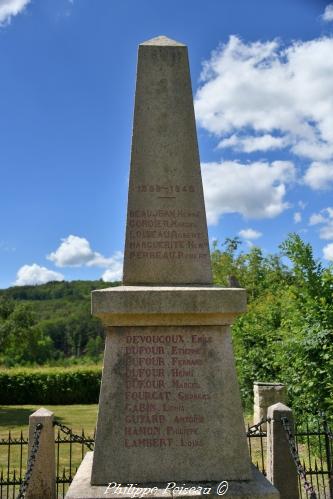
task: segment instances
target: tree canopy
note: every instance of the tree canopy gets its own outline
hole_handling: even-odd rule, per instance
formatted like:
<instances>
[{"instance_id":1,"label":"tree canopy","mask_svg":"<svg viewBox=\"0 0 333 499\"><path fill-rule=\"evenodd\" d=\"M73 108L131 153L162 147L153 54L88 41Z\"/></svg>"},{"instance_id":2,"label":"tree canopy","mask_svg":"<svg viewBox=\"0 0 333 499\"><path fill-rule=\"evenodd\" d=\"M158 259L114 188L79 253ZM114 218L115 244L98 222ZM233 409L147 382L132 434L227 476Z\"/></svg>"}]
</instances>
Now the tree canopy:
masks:
<instances>
[{"instance_id":1,"label":"tree canopy","mask_svg":"<svg viewBox=\"0 0 333 499\"><path fill-rule=\"evenodd\" d=\"M286 383L290 402L300 415L307 412L314 414L323 411L333 416L333 267L324 268L320 262L315 260L311 245L303 241L298 234L291 234L280 246L280 254L264 255L260 248L253 246L246 252L239 251L240 240L226 240L219 250L217 243L212 253L213 269L215 284L225 286L228 282L228 275L234 275L242 286L248 290L248 312L240 317L233 326L233 337L237 368L244 403L250 404L254 381L275 382Z\"/></svg>"}]
</instances>

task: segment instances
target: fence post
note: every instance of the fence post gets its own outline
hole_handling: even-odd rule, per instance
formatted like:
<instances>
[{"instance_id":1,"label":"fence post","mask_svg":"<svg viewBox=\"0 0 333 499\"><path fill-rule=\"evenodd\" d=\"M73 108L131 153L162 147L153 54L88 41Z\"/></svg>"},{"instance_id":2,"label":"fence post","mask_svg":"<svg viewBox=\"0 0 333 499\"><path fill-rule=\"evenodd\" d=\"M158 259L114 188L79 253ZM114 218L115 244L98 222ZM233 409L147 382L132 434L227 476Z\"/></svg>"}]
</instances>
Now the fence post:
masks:
<instances>
[{"instance_id":1,"label":"fence post","mask_svg":"<svg viewBox=\"0 0 333 499\"><path fill-rule=\"evenodd\" d=\"M287 417L293 432L294 430L292 411L289 407L281 403L277 403L268 407L267 417L272 420L267 426L267 477L280 492L280 499L299 499L298 484L298 479L296 467L290 453L288 441L283 427L281 421L282 417Z\"/></svg>"},{"instance_id":2,"label":"fence post","mask_svg":"<svg viewBox=\"0 0 333 499\"><path fill-rule=\"evenodd\" d=\"M266 417L267 413L268 407L276 403L280 402L286 405L287 401L287 396L285 384L279 383L254 382L253 385L254 400L253 411L253 424L257 423ZM267 431L267 426L265 422L262 426L263 431Z\"/></svg>"},{"instance_id":3,"label":"fence post","mask_svg":"<svg viewBox=\"0 0 333 499\"><path fill-rule=\"evenodd\" d=\"M55 444L53 422L53 413L45 408L41 408L29 416L29 457L33 440L34 431L37 424L41 423L43 426L40 437L40 441L32 473L25 497L27 499L55 499Z\"/></svg>"}]
</instances>

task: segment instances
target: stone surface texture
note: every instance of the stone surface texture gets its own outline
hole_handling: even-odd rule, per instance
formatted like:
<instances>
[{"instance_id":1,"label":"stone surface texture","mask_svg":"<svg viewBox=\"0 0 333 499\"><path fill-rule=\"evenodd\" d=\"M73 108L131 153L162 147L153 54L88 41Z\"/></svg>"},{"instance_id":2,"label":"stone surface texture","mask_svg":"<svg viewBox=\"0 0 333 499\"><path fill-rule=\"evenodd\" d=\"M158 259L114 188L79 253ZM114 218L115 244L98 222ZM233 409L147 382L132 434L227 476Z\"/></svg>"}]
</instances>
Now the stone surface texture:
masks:
<instances>
[{"instance_id":1,"label":"stone surface texture","mask_svg":"<svg viewBox=\"0 0 333 499\"><path fill-rule=\"evenodd\" d=\"M55 443L53 423L53 413L45 408L41 408L29 416L29 457L33 440L34 431L37 424L41 423L43 426L40 437L40 442L32 474L25 497L28 499L55 499Z\"/></svg>"},{"instance_id":2,"label":"stone surface texture","mask_svg":"<svg viewBox=\"0 0 333 499\"><path fill-rule=\"evenodd\" d=\"M178 480L218 480L222 475L226 480L250 478L250 463L246 441L238 384L235 370L229 326L179 326L155 327L113 327L108 329L100 403L96 441L96 460L93 468L92 483L99 484L114 481L122 482L129 480L137 482Z\"/></svg>"},{"instance_id":3,"label":"stone surface texture","mask_svg":"<svg viewBox=\"0 0 333 499\"><path fill-rule=\"evenodd\" d=\"M130 175L124 267L124 285L147 284L176 285L181 284L212 284L212 278L207 229L199 159L187 49L184 45L164 37L159 37L139 45Z\"/></svg>"},{"instance_id":4,"label":"stone surface texture","mask_svg":"<svg viewBox=\"0 0 333 499\"><path fill-rule=\"evenodd\" d=\"M163 321L168 325L196 325L231 324L236 316L246 311L246 293L244 289L235 288L199 287L174 287L121 286L92 292L92 313L102 319L105 325L129 326L134 325L162 325Z\"/></svg>"},{"instance_id":5,"label":"stone surface texture","mask_svg":"<svg viewBox=\"0 0 333 499\"><path fill-rule=\"evenodd\" d=\"M121 488L117 490L117 494L114 488L110 488L107 492L107 486L92 486L90 483L91 469L93 457L93 452L88 452L82 462L66 495L66 499L91 499L120 498L127 499L134 496L126 492L126 487L129 482L125 482ZM188 489L192 488L192 492L176 492L171 489L166 490L169 482L161 483L150 483L142 485L138 485L135 491L137 493L136 497L160 498L188 498L201 496L202 497L217 498L222 497L217 492L219 486L222 480L209 482L191 482L183 481L175 485L179 487L183 487ZM251 472L251 478L247 481L229 481L227 491L224 496L231 499L279 499L279 493L265 477L252 465ZM210 495L203 495L199 488L204 489L211 488ZM150 491L147 489L153 489L155 486L155 490Z\"/></svg>"},{"instance_id":6,"label":"stone surface texture","mask_svg":"<svg viewBox=\"0 0 333 499\"><path fill-rule=\"evenodd\" d=\"M291 456L288 442L286 438L285 431L281 423L281 417L287 417L293 432L294 430L293 417L291 409L282 403L278 403L268 407L268 417L273 420L267 426L267 477L275 486L279 490L281 499L299 499L298 482L297 472L295 464Z\"/></svg>"},{"instance_id":7,"label":"stone surface texture","mask_svg":"<svg viewBox=\"0 0 333 499\"><path fill-rule=\"evenodd\" d=\"M267 416L267 411L269 406L279 403L287 404L287 394L285 385L278 383L271 383L255 382L253 386L254 394L253 421L254 424L258 423L259 421ZM262 429L266 432L267 427L266 423L262 425Z\"/></svg>"}]
</instances>

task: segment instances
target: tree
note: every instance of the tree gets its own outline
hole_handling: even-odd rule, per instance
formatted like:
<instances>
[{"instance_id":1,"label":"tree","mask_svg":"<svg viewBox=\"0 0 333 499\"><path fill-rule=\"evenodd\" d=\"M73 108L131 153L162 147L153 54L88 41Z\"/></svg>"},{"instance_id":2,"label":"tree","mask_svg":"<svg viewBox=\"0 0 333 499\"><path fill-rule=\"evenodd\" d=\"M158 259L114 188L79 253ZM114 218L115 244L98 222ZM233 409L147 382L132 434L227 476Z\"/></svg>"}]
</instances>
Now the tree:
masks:
<instances>
[{"instance_id":1,"label":"tree","mask_svg":"<svg viewBox=\"0 0 333 499\"><path fill-rule=\"evenodd\" d=\"M44 362L51 356L52 350L52 342L50 338L43 335L41 331L38 327L36 317L31 308L25 304L17 304L7 316L5 320L1 322L0 328L1 334L2 349L4 357L4 361L7 366L14 365L26 362Z\"/></svg>"},{"instance_id":2,"label":"tree","mask_svg":"<svg viewBox=\"0 0 333 499\"><path fill-rule=\"evenodd\" d=\"M301 418L306 412L316 413L320 410L333 415L333 274L332 267L324 268L321 263L314 259L312 247L296 234L291 234L281 245L282 254L264 256L260 248L252 247L246 253L238 251L239 245L228 239L222 246L223 250L219 250L216 243L212 255L214 281L225 286L227 274L233 273L248 293L248 312L238 318L233 327L233 340L238 374L244 403L251 406L253 381L280 381L287 385L290 402ZM282 257L289 258L289 266L282 262Z\"/></svg>"},{"instance_id":3,"label":"tree","mask_svg":"<svg viewBox=\"0 0 333 499\"><path fill-rule=\"evenodd\" d=\"M288 238L281 246L284 253L291 261L293 280L288 289L284 318L282 326L284 337L282 360L284 364L284 377L289 387L289 392L296 408L301 413L323 411L333 415L333 278L332 267L324 269L321 263L314 259L312 247L309 243L304 243L298 234L290 234Z\"/></svg>"}]
</instances>

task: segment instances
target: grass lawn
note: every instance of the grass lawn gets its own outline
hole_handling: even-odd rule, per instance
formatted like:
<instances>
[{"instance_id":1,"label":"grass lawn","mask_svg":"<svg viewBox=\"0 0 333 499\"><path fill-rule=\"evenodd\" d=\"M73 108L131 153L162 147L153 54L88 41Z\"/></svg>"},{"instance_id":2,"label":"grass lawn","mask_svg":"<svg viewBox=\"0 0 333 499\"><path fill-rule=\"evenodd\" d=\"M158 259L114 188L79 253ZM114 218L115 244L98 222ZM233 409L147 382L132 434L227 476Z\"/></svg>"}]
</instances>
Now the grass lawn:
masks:
<instances>
[{"instance_id":1,"label":"grass lawn","mask_svg":"<svg viewBox=\"0 0 333 499\"><path fill-rule=\"evenodd\" d=\"M70 427L74 433L80 434L83 428L86 436L93 436L96 423L98 404L92 404L90 405L47 406L45 407L53 412L56 420ZM19 437L22 429L24 438L28 438L28 428L29 416L41 406L29 405L22 405L20 406L0 406L0 439L8 439L8 433L11 432L12 439ZM74 442L72 445L64 444L56 445L56 456L59 448L59 466L58 470L60 474L64 468L67 474L71 473L75 474L75 469L80 463L84 454L88 449L80 444ZM19 468L20 460L20 445L15 446L11 446L10 461L10 467L11 471ZM8 445L0 445L0 471L1 467L6 475L8 471ZM24 468L27 458L27 445L24 445L22 462ZM246 422L250 422L251 416L245 416ZM60 433L60 438L67 438L64 434ZM54 435L57 437L57 428Z\"/></svg>"},{"instance_id":2,"label":"grass lawn","mask_svg":"<svg viewBox=\"0 0 333 499\"><path fill-rule=\"evenodd\" d=\"M96 423L98 404L91 404L89 405L47 406L46 408L53 412L56 420L72 428L74 433L81 434L82 429L84 429L85 435L91 437L93 436ZM8 439L9 430L13 439L20 436L21 430L25 439L28 437L28 426L29 416L41 406L27 405L20 406L0 406L0 442ZM56 445L56 451L57 473L60 477L65 470L66 476L74 475L88 448L78 443L61 443ZM4 477L12 477L14 469L18 470L22 460L22 473L24 473L27 456L28 445L22 445L22 456L20 453L20 445L12 445L10 451L10 462L8 462L8 445L0 445L0 472L3 471ZM261 468L261 450L259 438L251 438L252 456L252 461ZM305 453L305 446L301 443L299 450L307 466L309 465L308 461L308 457ZM252 414L246 413L244 416L245 424L252 424ZM266 453L266 440L264 437L263 442L263 452L265 459L265 467L267 470ZM60 438L67 438L65 434L60 433ZM59 497L63 497L62 496L59 488ZM63 489L67 491L67 484ZM57 429L54 436L57 438Z\"/></svg>"},{"instance_id":3,"label":"grass lawn","mask_svg":"<svg viewBox=\"0 0 333 499\"><path fill-rule=\"evenodd\" d=\"M95 429L98 407L97 403L89 405L47 406L45 407L53 412L56 420L72 428L74 433L80 434L83 428L86 436L92 437ZM29 416L41 406L27 405L21 406L0 406L0 444L3 439L8 439L8 434L10 430L12 438L19 437L22 429L24 438L28 438L28 426ZM88 448L78 443L61 443L56 445L57 474L61 476L65 470L65 476L74 475ZM2 470L5 477L13 476L13 469L18 470L22 459L22 473L24 473L27 456L28 445L22 446L23 452L21 456L20 451L20 446L11 445L9 468L8 465L8 445L0 445L0 471ZM251 439L252 455L252 461L261 468L261 450L259 437ZM246 413L244 416L245 424L252 424L252 414ZM267 470L266 453L266 440L264 437L263 442L263 451L265 458L265 467ZM62 486L59 485L59 497L62 497ZM67 438L64 434L60 433L60 438ZM304 451L304 445L300 445L300 451ZM305 456L306 465L308 465L307 456ZM67 491L67 484L63 489ZM54 436L57 438L57 429Z\"/></svg>"},{"instance_id":4,"label":"grass lawn","mask_svg":"<svg viewBox=\"0 0 333 499\"><path fill-rule=\"evenodd\" d=\"M73 432L81 435L82 428L86 436L93 437L96 422L98 406L97 404L85 405L47 406L45 407L53 412L57 421L72 428ZM30 405L22 405L20 406L0 406L0 443L8 439L9 430L12 438L19 438L22 430L23 438L27 439L28 431L29 415L41 407L40 406ZM62 475L64 470L67 476L74 474L88 448L78 443L60 443L56 448L57 474ZM13 477L14 468L18 472L20 465L20 461L22 464L22 473L24 473L26 465L28 445L11 445L9 454L9 445L0 445L0 472L3 471L4 477ZM61 432L59 434L60 438L69 438ZM54 436L57 438L57 429Z\"/></svg>"},{"instance_id":5,"label":"grass lawn","mask_svg":"<svg viewBox=\"0 0 333 499\"><path fill-rule=\"evenodd\" d=\"M47 405L46 408L53 412L56 420L72 428L74 433L80 433L83 428L86 434L92 435L96 425L98 406L97 404L89 404L87 405ZM0 406L0 438L8 438L8 432L11 431L13 437L20 435L21 429L24 434L28 434L29 415L41 407L34 405L19 405L17 406L7 405L5 406ZM251 424L252 418L252 414L244 414L245 422Z\"/></svg>"},{"instance_id":6,"label":"grass lawn","mask_svg":"<svg viewBox=\"0 0 333 499\"><path fill-rule=\"evenodd\" d=\"M56 420L72 428L74 432L80 432L83 428L86 434L93 434L96 423L98 404L90 404L88 405L68 405L44 406L48 409L53 412ZM41 407L34 405L25 405L13 406L0 406L0 438L7 438L9 429L13 436L19 436L21 429L24 433L28 434L29 415Z\"/></svg>"}]
</instances>

